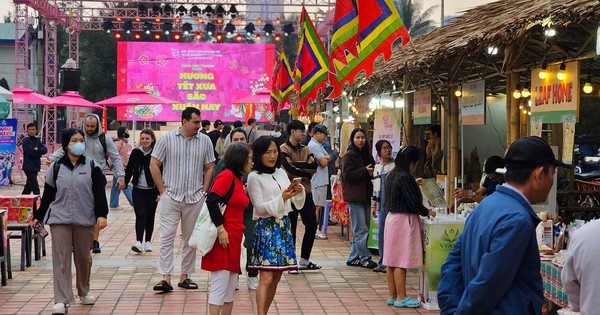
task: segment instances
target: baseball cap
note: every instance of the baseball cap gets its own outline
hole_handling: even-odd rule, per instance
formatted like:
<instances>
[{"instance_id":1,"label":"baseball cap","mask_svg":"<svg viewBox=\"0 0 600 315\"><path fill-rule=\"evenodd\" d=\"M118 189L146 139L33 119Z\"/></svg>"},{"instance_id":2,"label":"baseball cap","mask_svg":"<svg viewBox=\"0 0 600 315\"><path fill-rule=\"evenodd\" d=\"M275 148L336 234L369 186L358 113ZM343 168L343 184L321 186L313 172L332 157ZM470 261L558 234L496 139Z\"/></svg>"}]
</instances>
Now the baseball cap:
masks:
<instances>
[{"instance_id":1,"label":"baseball cap","mask_svg":"<svg viewBox=\"0 0 600 315\"><path fill-rule=\"evenodd\" d=\"M329 135L329 133L327 127L321 124L317 124L317 125L313 127L313 131L314 133L319 132L323 133L327 135Z\"/></svg>"},{"instance_id":2,"label":"baseball cap","mask_svg":"<svg viewBox=\"0 0 600 315\"><path fill-rule=\"evenodd\" d=\"M215 128L221 125L223 125L223 122L219 119L215 120L215 121L213 125Z\"/></svg>"},{"instance_id":3,"label":"baseball cap","mask_svg":"<svg viewBox=\"0 0 600 315\"><path fill-rule=\"evenodd\" d=\"M549 144L539 137L535 136L530 136L517 140L511 144L504 158L507 170L520 169L528 168L548 164L552 164L558 167L572 168L572 166L556 160L555 156Z\"/></svg>"}]
</instances>

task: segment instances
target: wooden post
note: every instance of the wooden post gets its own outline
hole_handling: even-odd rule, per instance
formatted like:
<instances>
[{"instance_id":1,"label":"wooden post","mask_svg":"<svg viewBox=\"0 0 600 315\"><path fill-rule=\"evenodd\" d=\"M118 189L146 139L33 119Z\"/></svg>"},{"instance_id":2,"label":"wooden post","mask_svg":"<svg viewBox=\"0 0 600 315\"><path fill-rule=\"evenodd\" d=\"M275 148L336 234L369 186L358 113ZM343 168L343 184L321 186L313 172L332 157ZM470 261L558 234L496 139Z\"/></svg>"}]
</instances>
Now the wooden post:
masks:
<instances>
[{"instance_id":1,"label":"wooden post","mask_svg":"<svg viewBox=\"0 0 600 315\"><path fill-rule=\"evenodd\" d=\"M507 105L507 147L513 142L520 138L520 134L519 129L520 129L519 118L521 114L521 110L519 110L519 100L513 97L513 93L515 89L519 79L519 75L517 73L509 72L506 77L507 77L506 93L507 97L506 103Z\"/></svg>"},{"instance_id":2,"label":"wooden post","mask_svg":"<svg viewBox=\"0 0 600 315\"><path fill-rule=\"evenodd\" d=\"M404 104L403 110L404 134L402 144L404 146L412 144L412 134L413 134L412 130L413 126L412 119L412 112L413 106L412 102L408 102L408 95L406 92L408 89L409 83L408 74L405 73L403 76L403 89L402 89Z\"/></svg>"},{"instance_id":3,"label":"wooden post","mask_svg":"<svg viewBox=\"0 0 600 315\"><path fill-rule=\"evenodd\" d=\"M459 176L460 163L459 140L458 142L459 134L459 101L455 94L457 87L453 86L449 89L450 99L449 110L450 114L449 125L449 144L450 152L449 156L448 175L447 181L448 181L449 200L448 204L453 204L454 200L453 192L456 187L454 187L454 178Z\"/></svg>"}]
</instances>

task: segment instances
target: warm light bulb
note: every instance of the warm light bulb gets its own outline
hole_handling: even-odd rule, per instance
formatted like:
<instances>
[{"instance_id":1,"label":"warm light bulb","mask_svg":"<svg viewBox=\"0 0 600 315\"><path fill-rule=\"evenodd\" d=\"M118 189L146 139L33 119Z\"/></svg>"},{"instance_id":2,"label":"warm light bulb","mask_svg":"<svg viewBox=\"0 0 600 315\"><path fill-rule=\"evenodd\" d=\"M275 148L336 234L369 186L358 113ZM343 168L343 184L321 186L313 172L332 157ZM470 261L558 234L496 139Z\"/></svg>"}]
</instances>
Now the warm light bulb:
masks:
<instances>
[{"instance_id":1,"label":"warm light bulb","mask_svg":"<svg viewBox=\"0 0 600 315\"><path fill-rule=\"evenodd\" d=\"M458 90L455 90L455 96L457 97L461 97L462 95L462 93L460 89L456 89Z\"/></svg>"},{"instance_id":2,"label":"warm light bulb","mask_svg":"<svg viewBox=\"0 0 600 315\"><path fill-rule=\"evenodd\" d=\"M529 98L527 97L531 96L531 94L528 88L524 88L521 93L521 96L525 98Z\"/></svg>"},{"instance_id":3,"label":"warm light bulb","mask_svg":"<svg viewBox=\"0 0 600 315\"><path fill-rule=\"evenodd\" d=\"M583 92L587 94L588 94L592 93L593 89L593 87L591 83L590 82L586 82L583 88Z\"/></svg>"},{"instance_id":4,"label":"warm light bulb","mask_svg":"<svg viewBox=\"0 0 600 315\"><path fill-rule=\"evenodd\" d=\"M544 80L546 79L548 75L547 71L543 69L543 70L540 71L538 75L540 79Z\"/></svg>"},{"instance_id":5,"label":"warm light bulb","mask_svg":"<svg viewBox=\"0 0 600 315\"><path fill-rule=\"evenodd\" d=\"M562 81L566 78L566 74L564 70L559 70L559 72L557 74L557 79L561 81Z\"/></svg>"},{"instance_id":6,"label":"warm light bulb","mask_svg":"<svg viewBox=\"0 0 600 315\"><path fill-rule=\"evenodd\" d=\"M517 89L517 91L516 89L513 93L513 97L516 99L522 98L521 97L521 91Z\"/></svg>"},{"instance_id":7,"label":"warm light bulb","mask_svg":"<svg viewBox=\"0 0 600 315\"><path fill-rule=\"evenodd\" d=\"M523 110L523 114L527 114L529 112L526 110L527 109Z\"/></svg>"},{"instance_id":8,"label":"warm light bulb","mask_svg":"<svg viewBox=\"0 0 600 315\"><path fill-rule=\"evenodd\" d=\"M438 108L434 105L433 107L432 105L432 111L436 111L437 109Z\"/></svg>"},{"instance_id":9,"label":"warm light bulb","mask_svg":"<svg viewBox=\"0 0 600 315\"><path fill-rule=\"evenodd\" d=\"M528 110L527 115L531 116L532 112L530 110L529 112Z\"/></svg>"},{"instance_id":10,"label":"warm light bulb","mask_svg":"<svg viewBox=\"0 0 600 315\"><path fill-rule=\"evenodd\" d=\"M520 105L519 108L519 110L522 110L523 109L523 105Z\"/></svg>"}]
</instances>

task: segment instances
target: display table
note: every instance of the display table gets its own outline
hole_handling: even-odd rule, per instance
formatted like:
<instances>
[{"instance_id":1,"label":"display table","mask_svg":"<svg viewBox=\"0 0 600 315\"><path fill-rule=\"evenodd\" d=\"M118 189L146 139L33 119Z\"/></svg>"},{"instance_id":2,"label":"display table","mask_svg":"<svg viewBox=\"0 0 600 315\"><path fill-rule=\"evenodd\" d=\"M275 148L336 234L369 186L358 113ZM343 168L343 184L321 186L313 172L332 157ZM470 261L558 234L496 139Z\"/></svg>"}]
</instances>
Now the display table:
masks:
<instances>
[{"instance_id":1,"label":"display table","mask_svg":"<svg viewBox=\"0 0 600 315\"><path fill-rule=\"evenodd\" d=\"M420 285L420 300L424 308L428 310L439 310L437 299L437 291L439 283L441 279L441 267L456 242L463 231L465 220L460 216L455 220L454 215L440 215L432 220L427 218L423 218L424 228L424 240L425 262L424 268L419 271Z\"/></svg>"},{"instance_id":2,"label":"display table","mask_svg":"<svg viewBox=\"0 0 600 315\"><path fill-rule=\"evenodd\" d=\"M564 308L568 306L568 296L564 293L561 278L562 266L556 264L550 261L541 261L541 273L543 282L544 294L544 298L560 307Z\"/></svg>"},{"instance_id":3,"label":"display table","mask_svg":"<svg viewBox=\"0 0 600 315\"><path fill-rule=\"evenodd\" d=\"M35 250L35 259L38 260L45 254L45 245L43 239L35 234L31 225L34 219L34 214L39 206L41 200L38 195L17 195L15 196L0 196L0 210L6 210L7 214L6 219L9 231L16 232L9 238L21 240L21 255L20 270L22 271L31 266L31 259L32 243L34 239L36 243Z\"/></svg>"}]
</instances>

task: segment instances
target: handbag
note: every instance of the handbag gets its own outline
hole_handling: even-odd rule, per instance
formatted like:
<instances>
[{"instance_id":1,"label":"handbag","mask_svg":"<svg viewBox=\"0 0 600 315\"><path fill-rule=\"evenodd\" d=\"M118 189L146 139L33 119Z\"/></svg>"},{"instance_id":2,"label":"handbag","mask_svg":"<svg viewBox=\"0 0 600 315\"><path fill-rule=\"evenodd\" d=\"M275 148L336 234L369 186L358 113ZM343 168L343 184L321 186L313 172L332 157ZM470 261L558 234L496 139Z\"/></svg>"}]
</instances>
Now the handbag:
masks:
<instances>
[{"instance_id":1,"label":"handbag","mask_svg":"<svg viewBox=\"0 0 600 315\"><path fill-rule=\"evenodd\" d=\"M197 219L191 236L189 242L189 246L199 251L199 252L202 257L212 250L218 234L217 229L211 218L206 202L204 202L200 213ZM235 177L227 193L224 197L224 202L219 204L219 207L222 214L226 211L226 205L229 201L231 197L235 183Z\"/></svg>"}]
</instances>

